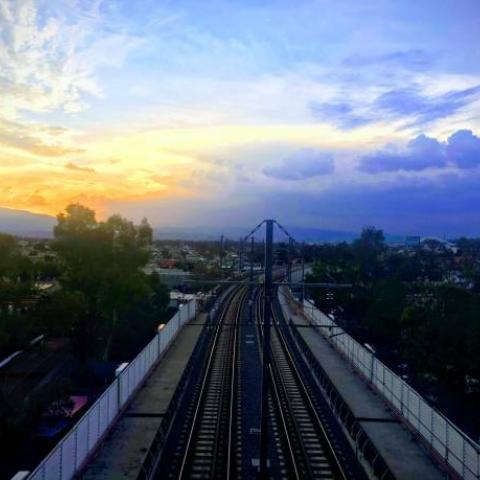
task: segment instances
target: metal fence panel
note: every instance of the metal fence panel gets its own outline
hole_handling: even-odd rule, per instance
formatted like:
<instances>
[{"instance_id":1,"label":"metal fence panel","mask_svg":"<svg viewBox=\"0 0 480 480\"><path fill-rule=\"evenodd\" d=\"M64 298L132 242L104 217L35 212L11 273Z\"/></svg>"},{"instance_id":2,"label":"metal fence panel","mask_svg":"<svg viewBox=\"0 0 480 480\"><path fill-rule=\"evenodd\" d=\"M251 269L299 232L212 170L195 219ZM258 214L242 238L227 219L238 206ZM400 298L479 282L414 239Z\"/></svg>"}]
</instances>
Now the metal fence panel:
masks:
<instances>
[{"instance_id":1,"label":"metal fence panel","mask_svg":"<svg viewBox=\"0 0 480 480\"><path fill-rule=\"evenodd\" d=\"M119 403L120 409L124 405L128 397L128 371L130 368L130 366L127 366L120 374L118 377L119 387L119 393L120 397L119 399Z\"/></svg>"},{"instance_id":2,"label":"metal fence panel","mask_svg":"<svg viewBox=\"0 0 480 480\"><path fill-rule=\"evenodd\" d=\"M170 323L166 325L166 326L162 331L164 343L163 346L164 350L166 349L170 341L170 337L171 327L173 323L171 325ZM172 322L176 322L176 317L174 317L173 319L172 317Z\"/></svg>"},{"instance_id":3,"label":"metal fence panel","mask_svg":"<svg viewBox=\"0 0 480 480\"><path fill-rule=\"evenodd\" d=\"M106 391L102 396L99 401L99 416L98 433L99 437L103 435L108 427L109 419L109 399Z\"/></svg>"},{"instance_id":4,"label":"metal fence panel","mask_svg":"<svg viewBox=\"0 0 480 480\"><path fill-rule=\"evenodd\" d=\"M47 460L44 470L45 474L45 479L52 480L62 479L61 472L62 459L61 456L62 450L61 448L54 451Z\"/></svg>"},{"instance_id":5,"label":"metal fence panel","mask_svg":"<svg viewBox=\"0 0 480 480\"><path fill-rule=\"evenodd\" d=\"M435 411L433 411L433 415L432 430L433 435L432 444L436 451L444 458L446 457L446 422L445 418Z\"/></svg>"},{"instance_id":6,"label":"metal fence panel","mask_svg":"<svg viewBox=\"0 0 480 480\"><path fill-rule=\"evenodd\" d=\"M192 300L189 304L180 309L167 324L119 375L102 395L72 429L29 476L29 480L70 480L97 445L118 414L120 408L124 406L134 391L143 380L150 369L169 345L184 324L196 315L196 301Z\"/></svg>"},{"instance_id":7,"label":"metal fence panel","mask_svg":"<svg viewBox=\"0 0 480 480\"><path fill-rule=\"evenodd\" d=\"M447 447L448 451L447 456L448 462L458 473L463 474L463 451L464 439L458 430L452 426L447 424Z\"/></svg>"},{"instance_id":8,"label":"metal fence panel","mask_svg":"<svg viewBox=\"0 0 480 480\"><path fill-rule=\"evenodd\" d=\"M361 371L361 367L359 355L360 354L359 349L357 342L353 341L353 339L343 336L342 340L342 344L345 350L344 353L348 355L350 351L351 360L354 365Z\"/></svg>"},{"instance_id":9,"label":"metal fence panel","mask_svg":"<svg viewBox=\"0 0 480 480\"><path fill-rule=\"evenodd\" d=\"M465 472L464 474L465 478L471 479L476 478L476 479L480 478L480 461L478 453L473 445L469 442L465 440L464 445L465 453L464 451L465 467Z\"/></svg>"},{"instance_id":10,"label":"metal fence panel","mask_svg":"<svg viewBox=\"0 0 480 480\"><path fill-rule=\"evenodd\" d=\"M44 480L44 476L45 460L28 478L28 480Z\"/></svg>"},{"instance_id":11,"label":"metal fence panel","mask_svg":"<svg viewBox=\"0 0 480 480\"><path fill-rule=\"evenodd\" d=\"M85 415L79 422L76 427L77 433L76 463L77 467L81 465L85 459L88 452L87 448L88 442L88 419Z\"/></svg>"},{"instance_id":12,"label":"metal fence panel","mask_svg":"<svg viewBox=\"0 0 480 480\"><path fill-rule=\"evenodd\" d=\"M68 434L63 441L61 446L62 450L62 479L66 479L71 478L74 474L75 470L75 466L76 440L75 431Z\"/></svg>"},{"instance_id":13,"label":"metal fence panel","mask_svg":"<svg viewBox=\"0 0 480 480\"><path fill-rule=\"evenodd\" d=\"M87 416L88 420L88 442L87 447L88 451L94 448L99 437L99 406L96 402L89 411Z\"/></svg>"},{"instance_id":14,"label":"metal fence panel","mask_svg":"<svg viewBox=\"0 0 480 480\"><path fill-rule=\"evenodd\" d=\"M383 392L384 392L385 388L384 381L385 370L383 364L380 362L375 357L374 362L374 371L373 382L376 387Z\"/></svg>"},{"instance_id":15,"label":"metal fence panel","mask_svg":"<svg viewBox=\"0 0 480 480\"><path fill-rule=\"evenodd\" d=\"M432 410L430 406L420 397L420 404L419 427L419 431L423 438L430 442L431 438L430 434L432 425Z\"/></svg>"},{"instance_id":16,"label":"metal fence panel","mask_svg":"<svg viewBox=\"0 0 480 480\"><path fill-rule=\"evenodd\" d=\"M158 332L158 348L159 354L160 356L163 352L164 348L164 342L165 344L164 338L165 336L164 329L163 329Z\"/></svg>"},{"instance_id":17,"label":"metal fence panel","mask_svg":"<svg viewBox=\"0 0 480 480\"><path fill-rule=\"evenodd\" d=\"M401 413L410 424L434 449L452 468L464 478L478 480L480 476L480 446L474 442L447 419L433 408L412 388L402 379L377 359L372 360L372 354L335 324L333 320L326 316L307 301L304 301L304 313L313 324L332 325L331 329L323 327L319 329L322 334L364 375L372 379L374 384L385 398Z\"/></svg>"},{"instance_id":18,"label":"metal fence panel","mask_svg":"<svg viewBox=\"0 0 480 480\"><path fill-rule=\"evenodd\" d=\"M383 390L384 394L389 401L393 404L395 408L400 409L400 404L396 405L394 401L393 386L393 376L391 370L384 366L383 367L383 371L384 369L383 376Z\"/></svg>"},{"instance_id":19,"label":"metal fence panel","mask_svg":"<svg viewBox=\"0 0 480 480\"><path fill-rule=\"evenodd\" d=\"M144 352L142 351L135 359L133 362L134 367L133 368L133 373L131 385L131 389L130 394L134 391L143 375L143 364Z\"/></svg>"},{"instance_id":20,"label":"metal fence panel","mask_svg":"<svg viewBox=\"0 0 480 480\"><path fill-rule=\"evenodd\" d=\"M410 421L411 425L418 429L419 425L419 395L414 391L410 388L407 388L406 391L407 392L406 399L406 418Z\"/></svg>"},{"instance_id":21,"label":"metal fence panel","mask_svg":"<svg viewBox=\"0 0 480 480\"><path fill-rule=\"evenodd\" d=\"M158 342L156 338L154 338L150 343L150 354L149 369L154 364L159 355Z\"/></svg>"},{"instance_id":22,"label":"metal fence panel","mask_svg":"<svg viewBox=\"0 0 480 480\"><path fill-rule=\"evenodd\" d=\"M119 390L118 386L119 384L119 380L115 379L111 386L107 389L108 407L108 426L113 420L118 413L119 401L118 394Z\"/></svg>"},{"instance_id":23,"label":"metal fence panel","mask_svg":"<svg viewBox=\"0 0 480 480\"><path fill-rule=\"evenodd\" d=\"M372 373L372 362L371 357L372 359L371 353L364 347L357 342L356 343L358 363L360 369L363 374L368 378L370 378Z\"/></svg>"}]
</instances>

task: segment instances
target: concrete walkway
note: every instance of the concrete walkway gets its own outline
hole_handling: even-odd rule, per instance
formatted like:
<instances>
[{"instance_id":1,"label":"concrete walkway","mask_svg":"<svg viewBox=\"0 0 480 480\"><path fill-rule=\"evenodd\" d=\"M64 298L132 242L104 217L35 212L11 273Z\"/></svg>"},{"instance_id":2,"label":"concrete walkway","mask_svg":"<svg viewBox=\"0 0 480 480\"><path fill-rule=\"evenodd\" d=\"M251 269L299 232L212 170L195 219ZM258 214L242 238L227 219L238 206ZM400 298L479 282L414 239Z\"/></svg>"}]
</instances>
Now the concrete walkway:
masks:
<instances>
[{"instance_id":1,"label":"concrete walkway","mask_svg":"<svg viewBox=\"0 0 480 480\"><path fill-rule=\"evenodd\" d=\"M393 414L384 401L368 387L365 381L353 371L353 367L337 352L317 329L309 326L308 321L302 316L294 314L287 303L282 300L282 306L288 311L293 323L300 326L298 330L336 388L353 413L395 477L399 480L437 480L445 477L445 473L441 471L423 448Z\"/></svg>"},{"instance_id":2,"label":"concrete walkway","mask_svg":"<svg viewBox=\"0 0 480 480\"><path fill-rule=\"evenodd\" d=\"M141 467L143 459L161 423L163 417L199 336L205 316L201 315L193 326L187 323L169 348L165 355L108 436L97 454L88 465L81 478L87 480L115 480L136 479Z\"/></svg>"}]
</instances>

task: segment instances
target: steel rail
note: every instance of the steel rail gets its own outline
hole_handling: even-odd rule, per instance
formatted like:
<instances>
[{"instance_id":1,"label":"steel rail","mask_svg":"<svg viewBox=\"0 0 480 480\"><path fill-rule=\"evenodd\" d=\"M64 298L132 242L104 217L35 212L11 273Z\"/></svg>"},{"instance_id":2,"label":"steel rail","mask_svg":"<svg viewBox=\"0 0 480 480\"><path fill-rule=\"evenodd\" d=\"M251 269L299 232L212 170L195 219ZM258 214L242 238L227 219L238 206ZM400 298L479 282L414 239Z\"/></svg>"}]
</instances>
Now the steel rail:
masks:
<instances>
[{"instance_id":1,"label":"steel rail","mask_svg":"<svg viewBox=\"0 0 480 480\"><path fill-rule=\"evenodd\" d=\"M270 365L269 370L270 378L272 379L271 383L272 387L271 392L272 397L271 401L274 412L276 404L276 410L280 419L280 423L284 432L284 439L290 460L291 468L295 479L300 480L301 475L291 438L289 434L289 430L285 413L281 407L282 403L280 399L280 394L277 383L275 380L272 365ZM264 304L263 299L263 291L261 291L256 298L256 315L259 335L263 335L263 324L262 320L263 316L262 307Z\"/></svg>"},{"instance_id":2,"label":"steel rail","mask_svg":"<svg viewBox=\"0 0 480 480\"><path fill-rule=\"evenodd\" d=\"M275 308L272 308L272 317L276 320L274 323L274 330L278 337L282 346L282 350L288 359L288 363L293 372L299 386L302 395L307 404L309 412L313 417L315 421L315 425L321 436L321 441L326 449L326 453L329 457L332 469L335 475L335 478L339 478L345 480L348 478L336 453L336 451L329 438L322 421L318 414L308 388L303 379L301 374L298 369L295 361L288 347L282 331L279 327L280 321L278 317L278 313Z\"/></svg>"},{"instance_id":3,"label":"steel rail","mask_svg":"<svg viewBox=\"0 0 480 480\"><path fill-rule=\"evenodd\" d=\"M317 412L307 386L303 380L279 327L278 312L272 307L273 332L271 343L271 359L270 372L273 397L284 434L284 444L289 458L291 474L297 479L304 478L332 478L344 480L348 478L346 474ZM313 455L305 445L298 416L305 416L306 413L311 420L311 424L318 438L318 443L321 447L326 458L329 469L322 474L318 472L313 459ZM295 384L288 389L285 382L285 376L291 376L289 380L294 379ZM261 316L261 303L258 298L257 305L257 315ZM299 398L292 399L292 389L297 390ZM303 401L303 406L297 404L300 397ZM260 322L259 328L260 334L263 328ZM293 408L293 404L297 405L297 409ZM301 420L305 424L305 418ZM277 347L274 342L278 342ZM318 451L314 454L318 456Z\"/></svg>"},{"instance_id":4,"label":"steel rail","mask_svg":"<svg viewBox=\"0 0 480 480\"><path fill-rule=\"evenodd\" d=\"M230 385L229 419L228 424L228 432L229 444L227 454L227 467L226 469L228 477L232 476L233 465L232 458L233 443L234 419L234 406L236 398L235 395L235 391L237 383L237 368L238 346L238 333L243 302L245 300L247 291L246 289L239 303L238 310L236 314L236 324L234 327L233 338L232 369Z\"/></svg>"},{"instance_id":5,"label":"steel rail","mask_svg":"<svg viewBox=\"0 0 480 480\"><path fill-rule=\"evenodd\" d=\"M185 448L178 478L183 479L187 478L191 466L195 437L199 431L202 418L202 408L206 403L207 390L214 374L214 363L219 351L220 343L234 343L231 360L232 360L230 377L229 394L228 422L227 460L227 466L225 474L222 478L230 478L232 470L232 451L234 439L233 432L233 402L235 395L237 360L237 332L241 309L246 296L247 289L241 288L229 299L215 330L214 338L203 377L199 395ZM224 404L225 389L220 386L218 405L217 410L219 414L216 419L215 434L213 447L214 451L211 461L212 474L209 478L214 478L217 458L221 437L220 432L222 421L221 415ZM223 330L223 322L232 312L235 320L232 334L230 338L222 338L222 333L229 334Z\"/></svg>"},{"instance_id":6,"label":"steel rail","mask_svg":"<svg viewBox=\"0 0 480 480\"><path fill-rule=\"evenodd\" d=\"M185 425L192 425L192 411L197 403L201 384L206 370L206 365L208 358L207 352L211 350L219 322L223 322L231 301L238 289L231 287L222 293L210 307L210 314L208 320L200 324L203 328L173 396L170 402L164 418L146 455L138 480L150 480L167 477L178 477L178 471L180 459L178 454L179 448L183 453L186 440L187 432L183 430Z\"/></svg>"}]
</instances>

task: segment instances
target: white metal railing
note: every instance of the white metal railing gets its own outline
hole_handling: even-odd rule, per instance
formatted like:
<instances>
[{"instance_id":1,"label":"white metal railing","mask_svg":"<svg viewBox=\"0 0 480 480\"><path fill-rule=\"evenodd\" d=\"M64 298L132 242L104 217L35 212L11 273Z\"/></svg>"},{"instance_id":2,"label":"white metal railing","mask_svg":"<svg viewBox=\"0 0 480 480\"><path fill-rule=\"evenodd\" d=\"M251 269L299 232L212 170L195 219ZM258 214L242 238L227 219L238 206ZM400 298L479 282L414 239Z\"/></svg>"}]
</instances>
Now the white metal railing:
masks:
<instances>
[{"instance_id":1,"label":"white metal railing","mask_svg":"<svg viewBox=\"0 0 480 480\"><path fill-rule=\"evenodd\" d=\"M372 383L376 389L383 397L406 422L438 455L449 466L461 477L470 480L480 480L480 445L470 438L441 413L427 403L418 392L375 357L374 353L355 340L336 324L334 320L320 311L310 301L304 301L302 312L313 325L317 325L318 329L339 352L350 361L357 371Z\"/></svg>"},{"instance_id":2,"label":"white metal railing","mask_svg":"<svg viewBox=\"0 0 480 480\"><path fill-rule=\"evenodd\" d=\"M164 327L155 336L137 356L117 377L75 425L28 477L29 480L70 480L85 464L88 457L95 449L120 412L131 398L136 389L142 382L151 368L169 346L185 323L194 317L197 312L196 300L192 300L187 304L183 305Z\"/></svg>"}]
</instances>

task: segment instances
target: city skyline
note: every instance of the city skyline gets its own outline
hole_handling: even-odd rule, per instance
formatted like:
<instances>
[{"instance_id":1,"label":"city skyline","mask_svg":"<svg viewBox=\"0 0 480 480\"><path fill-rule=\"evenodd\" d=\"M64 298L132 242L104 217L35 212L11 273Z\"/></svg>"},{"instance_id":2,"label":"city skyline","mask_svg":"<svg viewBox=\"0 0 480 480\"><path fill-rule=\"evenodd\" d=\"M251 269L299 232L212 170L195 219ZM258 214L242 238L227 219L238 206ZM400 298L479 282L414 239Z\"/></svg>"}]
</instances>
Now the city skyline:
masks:
<instances>
[{"instance_id":1,"label":"city skyline","mask_svg":"<svg viewBox=\"0 0 480 480\"><path fill-rule=\"evenodd\" d=\"M354 2L314 1L224 2L86 1L48 2L40 0L2 1L0 15L0 207L54 215L73 201L95 208L101 217L117 212L135 220L147 216L154 226L249 225L260 218L275 217L292 226L352 231L371 223L392 234L480 235L480 95L480 5L475 1L423 1L412 3L377 0L361 6Z\"/></svg>"}]
</instances>

